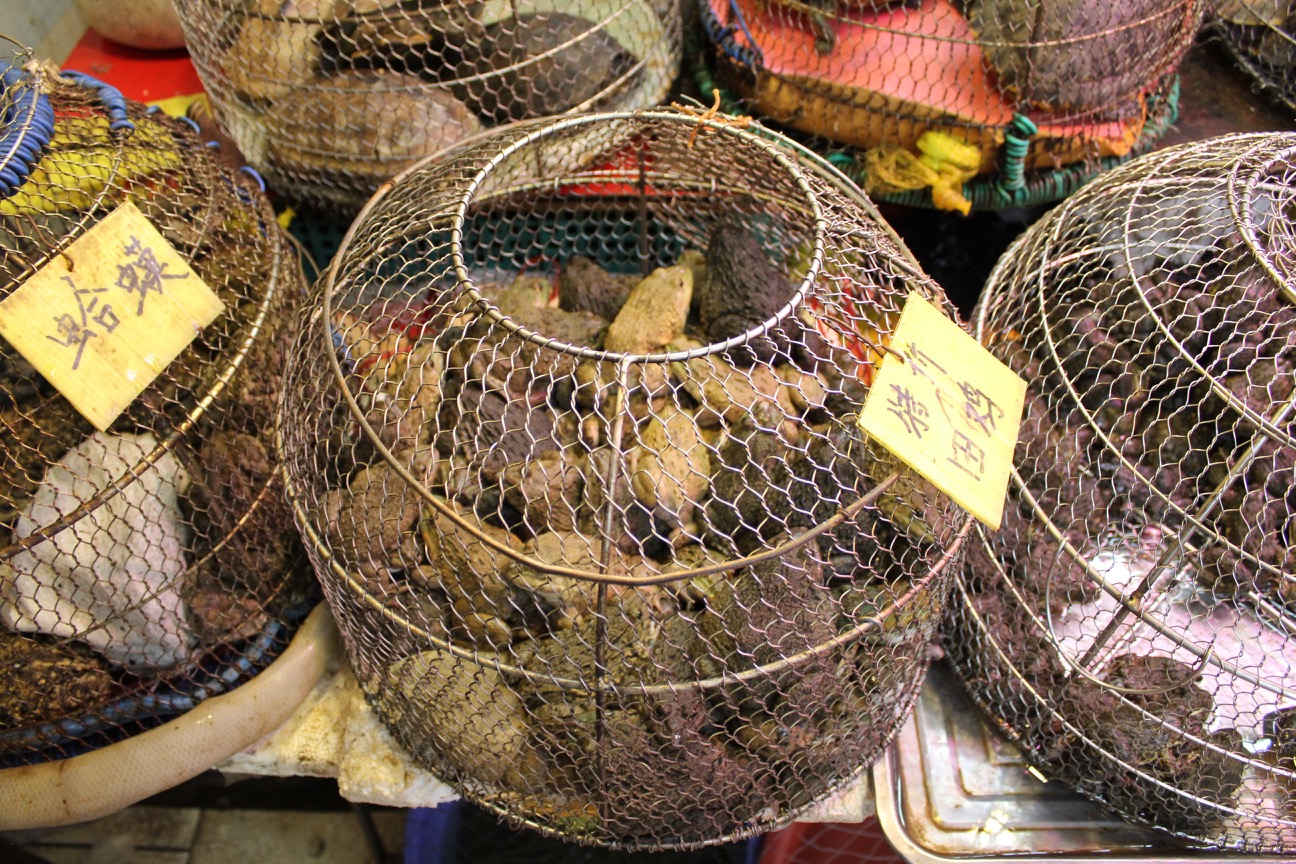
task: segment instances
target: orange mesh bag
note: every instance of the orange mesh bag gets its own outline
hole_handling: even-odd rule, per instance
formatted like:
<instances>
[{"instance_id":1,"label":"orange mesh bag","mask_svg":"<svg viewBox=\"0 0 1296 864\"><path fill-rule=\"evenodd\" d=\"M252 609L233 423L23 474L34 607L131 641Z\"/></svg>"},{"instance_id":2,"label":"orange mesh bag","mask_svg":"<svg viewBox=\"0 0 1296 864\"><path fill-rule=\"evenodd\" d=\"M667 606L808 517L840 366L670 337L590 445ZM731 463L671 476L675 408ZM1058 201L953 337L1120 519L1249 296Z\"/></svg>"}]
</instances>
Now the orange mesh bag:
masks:
<instances>
[{"instance_id":1,"label":"orange mesh bag","mask_svg":"<svg viewBox=\"0 0 1296 864\"><path fill-rule=\"evenodd\" d=\"M1017 206L1062 198L1098 170L1149 147L1175 117L1177 94L1174 70L1195 35L1200 17L1199 0L1142 0L1132 3L1018 0L696 0L705 42L698 54L699 83L707 94L717 85L734 99L732 107L808 135L814 149L825 151L874 196L959 210Z\"/></svg>"}]
</instances>

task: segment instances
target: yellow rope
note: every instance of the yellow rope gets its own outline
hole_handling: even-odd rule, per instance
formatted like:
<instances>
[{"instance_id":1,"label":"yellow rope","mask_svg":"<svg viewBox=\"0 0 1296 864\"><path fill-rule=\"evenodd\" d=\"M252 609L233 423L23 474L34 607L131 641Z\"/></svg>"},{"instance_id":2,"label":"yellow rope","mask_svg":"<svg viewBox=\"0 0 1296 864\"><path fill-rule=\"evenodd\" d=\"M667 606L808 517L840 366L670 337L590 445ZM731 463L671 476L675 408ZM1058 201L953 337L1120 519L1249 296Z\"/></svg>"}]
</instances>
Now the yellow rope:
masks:
<instances>
[{"instance_id":1,"label":"yellow rope","mask_svg":"<svg viewBox=\"0 0 1296 864\"><path fill-rule=\"evenodd\" d=\"M890 194L931 187L933 204L940 209L956 210L966 215L971 211L971 201L963 195L962 186L978 174L981 158L979 149L944 133L929 130L923 133L916 142L919 155L898 147L880 146L865 151L866 191L872 194Z\"/></svg>"}]
</instances>

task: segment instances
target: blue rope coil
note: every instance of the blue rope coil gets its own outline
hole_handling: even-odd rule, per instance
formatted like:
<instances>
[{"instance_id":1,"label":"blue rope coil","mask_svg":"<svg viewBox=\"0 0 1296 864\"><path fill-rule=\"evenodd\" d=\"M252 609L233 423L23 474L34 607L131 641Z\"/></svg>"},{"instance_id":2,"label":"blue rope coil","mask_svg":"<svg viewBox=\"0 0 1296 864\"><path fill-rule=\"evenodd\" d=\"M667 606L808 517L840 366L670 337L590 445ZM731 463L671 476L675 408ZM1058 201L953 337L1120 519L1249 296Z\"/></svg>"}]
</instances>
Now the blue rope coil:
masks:
<instances>
[{"instance_id":1,"label":"blue rope coil","mask_svg":"<svg viewBox=\"0 0 1296 864\"><path fill-rule=\"evenodd\" d=\"M109 117L109 128L113 131L135 131L135 125L128 117L126 99L118 89L88 74L71 70L64 70L61 75L77 84L95 90L101 103Z\"/></svg>"},{"instance_id":2,"label":"blue rope coil","mask_svg":"<svg viewBox=\"0 0 1296 864\"><path fill-rule=\"evenodd\" d=\"M41 92L33 77L22 68L11 64L5 64L0 75L0 90L8 107L0 118L0 158L5 159L0 165L0 198L12 195L28 178L52 137L54 128L54 113L47 96Z\"/></svg>"},{"instance_id":3,"label":"blue rope coil","mask_svg":"<svg viewBox=\"0 0 1296 864\"><path fill-rule=\"evenodd\" d=\"M240 167L240 171L252 177L257 184L261 192L265 194L267 187L265 181L260 173L250 166L245 165Z\"/></svg>"},{"instance_id":4,"label":"blue rope coil","mask_svg":"<svg viewBox=\"0 0 1296 864\"><path fill-rule=\"evenodd\" d=\"M733 38L735 31L734 25L723 25L707 2L699 2L700 21L710 40L730 57L754 71L764 66L763 55L748 27L742 12L735 0L729 0L729 8L739 28L748 39L748 46L740 45Z\"/></svg>"},{"instance_id":5,"label":"blue rope coil","mask_svg":"<svg viewBox=\"0 0 1296 864\"><path fill-rule=\"evenodd\" d=\"M301 621L315 604L311 603L285 610L229 656L218 658L213 655L199 661L183 675L160 685L152 692L126 696L86 713L0 734L0 768L51 761L83 753L156 725L194 708L206 699L229 691L273 662L286 647Z\"/></svg>"}]
</instances>

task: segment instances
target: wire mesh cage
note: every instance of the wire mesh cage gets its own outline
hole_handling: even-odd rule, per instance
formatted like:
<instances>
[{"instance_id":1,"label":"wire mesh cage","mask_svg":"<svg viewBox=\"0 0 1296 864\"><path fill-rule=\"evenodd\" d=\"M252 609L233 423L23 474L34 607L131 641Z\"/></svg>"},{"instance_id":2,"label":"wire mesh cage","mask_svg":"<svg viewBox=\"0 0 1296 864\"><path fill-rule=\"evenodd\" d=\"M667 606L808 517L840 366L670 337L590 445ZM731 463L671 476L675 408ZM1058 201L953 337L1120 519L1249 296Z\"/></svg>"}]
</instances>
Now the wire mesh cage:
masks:
<instances>
[{"instance_id":1,"label":"wire mesh cage","mask_svg":"<svg viewBox=\"0 0 1296 864\"><path fill-rule=\"evenodd\" d=\"M663 101L679 71L681 22L675 0L287 0L202 0L178 5L190 52L219 122L276 192L354 212L383 182L420 159L481 129L512 121L579 111L635 109Z\"/></svg>"},{"instance_id":2,"label":"wire mesh cage","mask_svg":"<svg viewBox=\"0 0 1296 864\"><path fill-rule=\"evenodd\" d=\"M975 537L959 585L948 648L971 694L1044 772L1134 819L1211 846L1289 854L1296 849L1296 753L1292 728L1296 699L1296 589L1291 532L1296 521L1293 402L1296 367L1296 233L1296 134L1212 138L1139 158L1093 181L1033 226L1001 259L973 316L979 338L1030 383L1008 510L1000 533Z\"/></svg>"},{"instance_id":3,"label":"wire mesh cage","mask_svg":"<svg viewBox=\"0 0 1296 864\"><path fill-rule=\"evenodd\" d=\"M1149 149L1177 117L1178 85L1174 72L1193 39L1201 19L1201 0L1141 0L1125 3L1015 0L696 0L705 44L689 52L702 90L723 89L734 111L752 113L803 135L874 196L901 203L959 210L1008 208L1059 200L1106 167Z\"/></svg>"},{"instance_id":4,"label":"wire mesh cage","mask_svg":"<svg viewBox=\"0 0 1296 864\"><path fill-rule=\"evenodd\" d=\"M1212 29L1241 67L1248 72L1259 86L1296 111L1296 4L1290 0L1211 0L1208 7L1208 18Z\"/></svg>"},{"instance_id":5,"label":"wire mesh cage","mask_svg":"<svg viewBox=\"0 0 1296 864\"><path fill-rule=\"evenodd\" d=\"M0 342L0 767L56 760L85 752L150 727L242 682L269 663L284 647L315 593L282 491L271 432L288 332L282 325L304 292L303 277L253 176L223 168L188 123L153 112L88 77L39 64L15 47L4 67L0 119L0 301L10 297L56 257L68 268L66 294L42 293L39 302L52 313L48 336L61 363L76 369L93 339L103 343L131 317L145 315L183 278L148 238L122 251L116 280L102 285L68 248L120 205L132 201L225 307L107 428L97 429L7 340Z\"/></svg>"},{"instance_id":6,"label":"wire mesh cage","mask_svg":"<svg viewBox=\"0 0 1296 864\"><path fill-rule=\"evenodd\" d=\"M586 843L629 848L693 847L767 830L859 773L890 739L916 695L953 562L970 527L962 511L862 436L853 422L904 300L912 290L952 309L850 182L823 163L789 153L758 133L675 111L591 115L509 127L412 169L366 205L336 256L294 343L281 411L289 496L363 690L401 744L470 800L543 832Z\"/></svg>"}]
</instances>

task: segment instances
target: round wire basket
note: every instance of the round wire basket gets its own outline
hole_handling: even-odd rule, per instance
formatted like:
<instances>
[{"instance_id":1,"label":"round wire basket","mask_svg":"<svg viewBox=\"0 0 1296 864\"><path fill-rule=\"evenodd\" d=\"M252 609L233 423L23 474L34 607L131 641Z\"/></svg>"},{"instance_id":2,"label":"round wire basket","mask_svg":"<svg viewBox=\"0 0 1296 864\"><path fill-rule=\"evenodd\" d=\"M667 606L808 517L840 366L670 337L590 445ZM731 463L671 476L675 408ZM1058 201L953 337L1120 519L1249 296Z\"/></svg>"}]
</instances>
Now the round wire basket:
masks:
<instances>
[{"instance_id":1,"label":"round wire basket","mask_svg":"<svg viewBox=\"0 0 1296 864\"><path fill-rule=\"evenodd\" d=\"M1238 63L1253 79L1260 88L1296 111L1296 4L1289 0L1211 0L1208 13L1211 29Z\"/></svg>"},{"instance_id":2,"label":"round wire basket","mask_svg":"<svg viewBox=\"0 0 1296 864\"><path fill-rule=\"evenodd\" d=\"M224 304L224 309L107 428L98 431L20 352L0 337L0 767L50 761L84 753L177 715L257 674L286 644L315 594L286 503L270 434L288 335L283 325L305 291L303 278L253 175L224 169L187 121L169 118L80 73L56 71L15 48L3 71L0 115L0 302L56 257L68 266L66 295L40 297L54 312L48 331L61 361L76 366L90 340L102 340L185 277L168 268L148 240L123 251L116 280L102 285L67 249L123 203L132 202Z\"/></svg>"},{"instance_id":3,"label":"round wire basket","mask_svg":"<svg viewBox=\"0 0 1296 864\"><path fill-rule=\"evenodd\" d=\"M687 54L703 93L719 89L730 113L752 113L787 129L834 162L872 196L897 203L963 211L1021 207L1060 200L1101 171L1150 149L1176 119L1178 110L1177 67L1201 23L1201 0L1144 0L1106 5L1085 0L854 0L848 4L815 0L695 0L703 40Z\"/></svg>"},{"instance_id":4,"label":"round wire basket","mask_svg":"<svg viewBox=\"0 0 1296 864\"><path fill-rule=\"evenodd\" d=\"M952 309L855 186L829 166L753 131L673 111L592 115L511 126L410 169L365 206L319 286L294 344L280 413L289 497L365 694L402 745L467 798L518 823L578 842L637 849L699 846L766 831L856 776L891 738L915 698L955 561L969 527L965 513L861 435L853 421L910 291Z\"/></svg>"},{"instance_id":5,"label":"round wire basket","mask_svg":"<svg viewBox=\"0 0 1296 864\"><path fill-rule=\"evenodd\" d=\"M1046 775L1110 806L1123 816L1213 847L1290 854L1296 847L1296 577L1291 531L1296 523L1296 426L1292 416L1296 382L1296 134L1233 135L1179 146L1131 162L1093 181L1028 230L1000 261L973 316L979 339L1030 383L1008 510L1000 533L976 535L958 583L947 647L971 695Z\"/></svg>"},{"instance_id":6,"label":"round wire basket","mask_svg":"<svg viewBox=\"0 0 1296 864\"><path fill-rule=\"evenodd\" d=\"M664 100L679 70L681 23L676 0L487 0L483 2L414 0L201 0L177 5L191 55L219 124L277 193L354 213L383 182L422 158L481 129L513 121L572 112L636 109Z\"/></svg>"}]
</instances>

